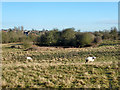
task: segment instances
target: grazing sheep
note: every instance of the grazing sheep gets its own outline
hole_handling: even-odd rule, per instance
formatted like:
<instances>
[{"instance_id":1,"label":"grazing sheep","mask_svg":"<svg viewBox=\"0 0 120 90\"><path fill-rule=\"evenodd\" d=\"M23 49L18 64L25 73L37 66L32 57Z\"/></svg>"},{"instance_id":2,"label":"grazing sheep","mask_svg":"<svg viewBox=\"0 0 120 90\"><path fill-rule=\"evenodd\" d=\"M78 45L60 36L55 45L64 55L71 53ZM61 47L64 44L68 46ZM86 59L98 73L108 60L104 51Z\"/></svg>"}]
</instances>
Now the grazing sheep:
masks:
<instances>
[{"instance_id":1,"label":"grazing sheep","mask_svg":"<svg viewBox=\"0 0 120 90\"><path fill-rule=\"evenodd\" d=\"M87 61L85 63L89 62L93 62L95 58L96 60L96 57L95 57L87 57L85 60Z\"/></svg>"},{"instance_id":2,"label":"grazing sheep","mask_svg":"<svg viewBox=\"0 0 120 90\"><path fill-rule=\"evenodd\" d=\"M32 60L32 58L31 57L27 57L27 60Z\"/></svg>"}]
</instances>

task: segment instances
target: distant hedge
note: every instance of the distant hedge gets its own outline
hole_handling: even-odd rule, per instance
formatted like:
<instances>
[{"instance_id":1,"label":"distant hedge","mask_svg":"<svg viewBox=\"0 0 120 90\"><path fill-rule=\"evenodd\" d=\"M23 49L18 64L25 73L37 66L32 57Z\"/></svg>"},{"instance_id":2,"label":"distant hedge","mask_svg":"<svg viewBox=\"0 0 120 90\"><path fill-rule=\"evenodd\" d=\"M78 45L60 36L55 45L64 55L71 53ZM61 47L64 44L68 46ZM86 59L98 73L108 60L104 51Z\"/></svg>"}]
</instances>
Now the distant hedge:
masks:
<instances>
[{"instance_id":1,"label":"distant hedge","mask_svg":"<svg viewBox=\"0 0 120 90\"><path fill-rule=\"evenodd\" d=\"M25 31L23 29L19 30L19 27L17 30L16 28L7 30L5 31L4 29L2 32L2 43L6 43L23 42L25 39L28 42L32 42L37 45L42 46L57 46L74 47L82 47L89 46L97 44L98 46L102 41L103 40L117 40L119 39L120 41L120 31L117 31L117 28L113 27L115 28L111 28L111 30L107 30L91 32L80 32L80 30L76 31L75 28L68 28L61 30L55 29L48 31L50 30L44 30L40 31L36 30L29 31L27 32L31 32L27 35L26 36L23 32Z\"/></svg>"},{"instance_id":2,"label":"distant hedge","mask_svg":"<svg viewBox=\"0 0 120 90\"><path fill-rule=\"evenodd\" d=\"M42 46L66 46L70 47L68 46L79 47L89 45L94 42L95 36L94 34L90 33L82 33L74 31L74 28L68 28L66 29L62 30L64 31L59 31L53 30L46 33L37 38L37 45Z\"/></svg>"}]
</instances>

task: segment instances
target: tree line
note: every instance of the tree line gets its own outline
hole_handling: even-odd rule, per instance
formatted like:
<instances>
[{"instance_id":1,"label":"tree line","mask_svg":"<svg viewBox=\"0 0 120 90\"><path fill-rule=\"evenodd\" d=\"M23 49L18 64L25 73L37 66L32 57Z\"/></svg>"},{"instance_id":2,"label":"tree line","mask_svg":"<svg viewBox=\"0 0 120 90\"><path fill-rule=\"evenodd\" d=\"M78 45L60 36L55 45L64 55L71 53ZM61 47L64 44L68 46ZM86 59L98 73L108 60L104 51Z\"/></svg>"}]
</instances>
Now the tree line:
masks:
<instances>
[{"instance_id":1,"label":"tree line","mask_svg":"<svg viewBox=\"0 0 120 90\"><path fill-rule=\"evenodd\" d=\"M21 30L18 28L10 29L6 31L4 29L2 32L2 43L8 43L23 42L25 41L34 42L34 44L41 46L56 46L73 47L84 47L88 46L97 45L101 43L103 39L104 40L120 40L120 33L117 29L116 27L111 28L111 30L96 31L92 32L84 32L76 31L75 28L67 28L60 31L61 30L55 29L52 30L48 31L50 30L45 30L41 31L41 32L37 30L32 30L34 31L29 34L30 35L25 35L24 33L23 26ZM35 33L36 32L38 33Z\"/></svg>"},{"instance_id":2,"label":"tree line","mask_svg":"<svg viewBox=\"0 0 120 90\"><path fill-rule=\"evenodd\" d=\"M60 31L57 29L55 29L45 33L46 34L43 34L39 37L36 39L36 44L40 46L64 46L68 47L66 46L70 47L68 46L75 47L82 47L96 45L100 44L102 41L103 40L116 40L120 39L120 37L119 39L120 33L118 32L116 27L112 28L111 29L111 30L98 31L92 32L85 32L75 31L75 29L73 28L68 28L61 31Z\"/></svg>"}]
</instances>

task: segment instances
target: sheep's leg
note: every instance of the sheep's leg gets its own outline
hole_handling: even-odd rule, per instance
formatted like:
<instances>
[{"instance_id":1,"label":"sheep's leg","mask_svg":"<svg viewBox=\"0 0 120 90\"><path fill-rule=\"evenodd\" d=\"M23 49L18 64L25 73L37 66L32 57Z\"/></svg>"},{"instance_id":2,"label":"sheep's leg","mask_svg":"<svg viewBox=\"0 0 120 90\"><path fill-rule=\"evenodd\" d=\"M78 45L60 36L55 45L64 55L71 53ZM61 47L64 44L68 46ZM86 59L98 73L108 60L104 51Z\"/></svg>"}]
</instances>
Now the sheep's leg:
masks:
<instances>
[{"instance_id":1,"label":"sheep's leg","mask_svg":"<svg viewBox=\"0 0 120 90\"><path fill-rule=\"evenodd\" d=\"M91 64L93 61L90 61Z\"/></svg>"},{"instance_id":2,"label":"sheep's leg","mask_svg":"<svg viewBox=\"0 0 120 90\"><path fill-rule=\"evenodd\" d=\"M88 61L87 59L85 63L89 62Z\"/></svg>"}]
</instances>

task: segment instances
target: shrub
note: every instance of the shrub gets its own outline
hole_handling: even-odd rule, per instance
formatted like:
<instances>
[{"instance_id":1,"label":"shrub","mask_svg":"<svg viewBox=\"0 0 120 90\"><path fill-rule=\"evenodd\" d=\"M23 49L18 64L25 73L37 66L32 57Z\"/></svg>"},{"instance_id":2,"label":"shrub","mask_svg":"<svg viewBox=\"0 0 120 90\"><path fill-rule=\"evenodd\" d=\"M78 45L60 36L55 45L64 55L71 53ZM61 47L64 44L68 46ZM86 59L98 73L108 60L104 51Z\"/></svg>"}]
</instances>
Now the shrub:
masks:
<instances>
[{"instance_id":1,"label":"shrub","mask_svg":"<svg viewBox=\"0 0 120 90\"><path fill-rule=\"evenodd\" d=\"M72 44L71 45L72 41L73 39L74 41L75 36L75 31L74 30L76 29L72 28L66 28L68 29L64 29L61 33L61 37L62 45L65 46L71 46Z\"/></svg>"},{"instance_id":2,"label":"shrub","mask_svg":"<svg viewBox=\"0 0 120 90\"><path fill-rule=\"evenodd\" d=\"M92 33L81 33L76 35L77 46L83 47L84 46L90 45L94 40L94 36L95 37Z\"/></svg>"},{"instance_id":3,"label":"shrub","mask_svg":"<svg viewBox=\"0 0 120 90\"><path fill-rule=\"evenodd\" d=\"M100 36L96 36L95 39L95 43L100 44L102 42L102 38Z\"/></svg>"},{"instance_id":4,"label":"shrub","mask_svg":"<svg viewBox=\"0 0 120 90\"><path fill-rule=\"evenodd\" d=\"M7 32L3 32L2 30L2 43L8 43L10 39Z\"/></svg>"},{"instance_id":5,"label":"shrub","mask_svg":"<svg viewBox=\"0 0 120 90\"><path fill-rule=\"evenodd\" d=\"M26 40L24 40L23 43L23 48L26 49L30 48L32 45L32 43L30 41Z\"/></svg>"},{"instance_id":6,"label":"shrub","mask_svg":"<svg viewBox=\"0 0 120 90\"><path fill-rule=\"evenodd\" d=\"M35 41L37 45L46 46L56 46L57 45L60 34L57 30L51 30L53 31L46 32L46 33L41 35L41 36L36 38L36 41Z\"/></svg>"}]
</instances>

